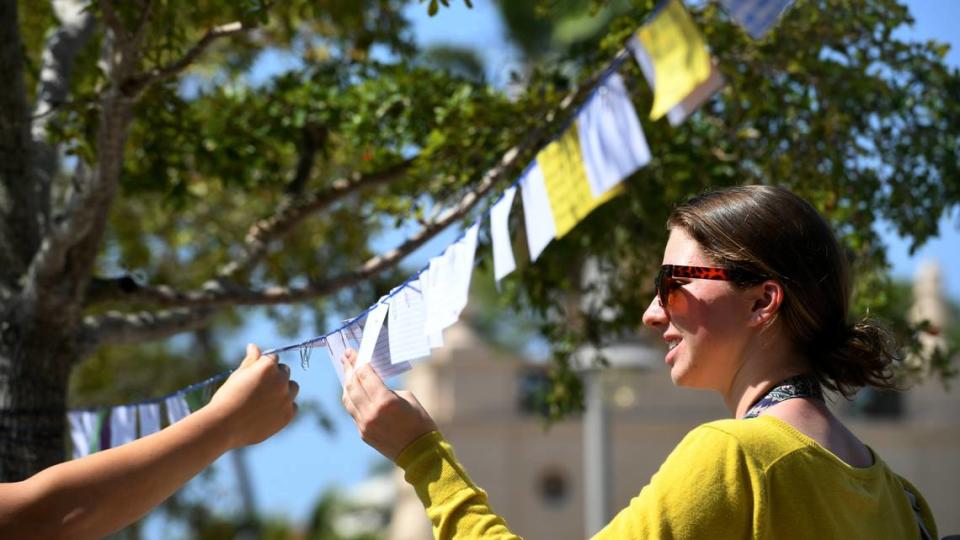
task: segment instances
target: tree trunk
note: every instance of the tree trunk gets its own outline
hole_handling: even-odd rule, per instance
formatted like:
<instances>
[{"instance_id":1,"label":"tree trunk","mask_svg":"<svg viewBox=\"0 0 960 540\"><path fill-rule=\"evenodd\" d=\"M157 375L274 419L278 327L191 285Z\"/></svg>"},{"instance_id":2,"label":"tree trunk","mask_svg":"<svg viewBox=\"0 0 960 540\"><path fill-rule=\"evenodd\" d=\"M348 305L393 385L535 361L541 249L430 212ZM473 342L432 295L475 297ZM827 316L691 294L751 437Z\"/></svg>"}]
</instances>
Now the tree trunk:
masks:
<instances>
[{"instance_id":1,"label":"tree trunk","mask_svg":"<svg viewBox=\"0 0 960 540\"><path fill-rule=\"evenodd\" d=\"M41 470L64 460L65 444L66 395L70 369L76 362L80 350L74 333L62 320L54 321L28 317L29 310L18 301L6 304L0 313L0 482L21 481Z\"/></svg>"}]
</instances>

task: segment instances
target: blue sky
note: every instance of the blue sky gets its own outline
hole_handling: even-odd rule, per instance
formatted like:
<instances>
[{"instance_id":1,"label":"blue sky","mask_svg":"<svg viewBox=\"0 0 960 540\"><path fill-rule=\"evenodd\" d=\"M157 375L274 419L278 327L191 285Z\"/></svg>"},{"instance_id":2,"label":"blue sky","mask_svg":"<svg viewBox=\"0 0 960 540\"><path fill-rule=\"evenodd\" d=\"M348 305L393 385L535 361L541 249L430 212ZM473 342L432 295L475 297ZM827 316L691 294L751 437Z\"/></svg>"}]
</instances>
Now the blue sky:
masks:
<instances>
[{"instance_id":1,"label":"blue sky","mask_svg":"<svg viewBox=\"0 0 960 540\"><path fill-rule=\"evenodd\" d=\"M324 353L319 351L312 357L312 367L307 372L295 367L293 376L301 383L301 397L320 401L335 421L336 433L331 437L305 418L271 439L247 451L258 507L263 512L304 520L313 504L324 490L335 487L346 488L364 479L372 466L383 458L359 440L352 422L339 403L339 385ZM442 9L434 19L426 16L426 4L414 5L411 13L418 42L422 45L441 42L470 46L484 52L490 66L490 81L503 81L515 57L514 51L505 44L496 11L489 0L474 0L474 10L464 8L461 0L453 0L451 9ZM935 258L946 268L957 268L960 263L960 212L955 211L941 221L941 237L930 241L911 257L908 252L909 243L886 230L882 231L889 247L889 257L896 277L911 278L921 260ZM960 2L953 0L913 0L908 3L917 21L914 28L904 30L903 36L917 40L936 39L953 45L947 61L954 66L960 66L960 33L950 26L960 20ZM223 509L238 508L239 502L233 480L232 464L224 457L216 465L213 472L218 479L216 491L202 495L220 501ZM255 342L266 348L287 344L260 316L254 318L260 322L254 323L234 337L239 361L244 343ZM454 231L421 249L416 257L421 262L438 253L451 241ZM960 299L960 279L954 278L946 283L951 296ZM299 356L289 353L282 359L293 366L298 366ZM154 524L149 531L158 538L169 537ZM265 70L278 69L274 66L261 66Z\"/></svg>"}]
</instances>

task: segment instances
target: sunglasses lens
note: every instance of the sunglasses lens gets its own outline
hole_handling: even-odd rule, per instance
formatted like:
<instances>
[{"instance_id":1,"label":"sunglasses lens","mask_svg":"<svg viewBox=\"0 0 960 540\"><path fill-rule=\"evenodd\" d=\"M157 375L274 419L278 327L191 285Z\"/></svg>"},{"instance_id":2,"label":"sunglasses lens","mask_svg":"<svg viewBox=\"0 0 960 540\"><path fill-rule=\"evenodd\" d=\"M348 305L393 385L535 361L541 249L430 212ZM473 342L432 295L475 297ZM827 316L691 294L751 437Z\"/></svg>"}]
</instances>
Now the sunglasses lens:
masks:
<instances>
[{"instance_id":1,"label":"sunglasses lens","mask_svg":"<svg viewBox=\"0 0 960 540\"><path fill-rule=\"evenodd\" d=\"M666 266L662 266L659 271L656 278L656 291L661 307L666 308L669 300L669 283L670 277Z\"/></svg>"}]
</instances>

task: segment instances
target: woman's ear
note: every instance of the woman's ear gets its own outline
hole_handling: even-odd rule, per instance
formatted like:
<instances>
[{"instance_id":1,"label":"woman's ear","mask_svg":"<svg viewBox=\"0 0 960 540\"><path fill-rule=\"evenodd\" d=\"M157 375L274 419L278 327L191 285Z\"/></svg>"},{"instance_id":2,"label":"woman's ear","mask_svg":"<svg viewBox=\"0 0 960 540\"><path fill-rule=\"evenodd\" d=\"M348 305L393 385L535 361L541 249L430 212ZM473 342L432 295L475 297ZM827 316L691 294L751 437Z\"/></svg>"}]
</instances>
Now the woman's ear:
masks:
<instances>
[{"instance_id":1,"label":"woman's ear","mask_svg":"<svg viewBox=\"0 0 960 540\"><path fill-rule=\"evenodd\" d=\"M768 280L754 287L756 292L751 309L750 324L753 326L763 327L771 323L776 317L784 298L784 291L783 287L779 282L772 280Z\"/></svg>"}]
</instances>

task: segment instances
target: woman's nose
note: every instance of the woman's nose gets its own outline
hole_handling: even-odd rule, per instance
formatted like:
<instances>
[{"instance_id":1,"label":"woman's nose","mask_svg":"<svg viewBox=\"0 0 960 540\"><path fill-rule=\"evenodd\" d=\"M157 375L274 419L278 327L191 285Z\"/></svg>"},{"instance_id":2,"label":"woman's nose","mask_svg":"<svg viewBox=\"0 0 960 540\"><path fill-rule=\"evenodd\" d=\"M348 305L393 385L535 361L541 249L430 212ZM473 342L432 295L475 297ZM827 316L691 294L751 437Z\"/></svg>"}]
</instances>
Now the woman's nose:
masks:
<instances>
[{"instance_id":1,"label":"woman's nose","mask_svg":"<svg viewBox=\"0 0 960 540\"><path fill-rule=\"evenodd\" d=\"M657 296L655 294L644 313L642 319L645 326L654 327L667 324L669 319L665 311L661 305Z\"/></svg>"}]
</instances>

